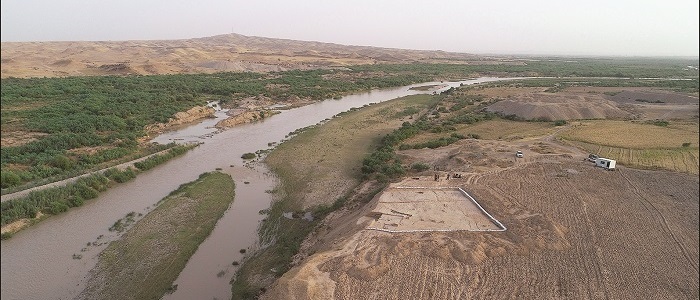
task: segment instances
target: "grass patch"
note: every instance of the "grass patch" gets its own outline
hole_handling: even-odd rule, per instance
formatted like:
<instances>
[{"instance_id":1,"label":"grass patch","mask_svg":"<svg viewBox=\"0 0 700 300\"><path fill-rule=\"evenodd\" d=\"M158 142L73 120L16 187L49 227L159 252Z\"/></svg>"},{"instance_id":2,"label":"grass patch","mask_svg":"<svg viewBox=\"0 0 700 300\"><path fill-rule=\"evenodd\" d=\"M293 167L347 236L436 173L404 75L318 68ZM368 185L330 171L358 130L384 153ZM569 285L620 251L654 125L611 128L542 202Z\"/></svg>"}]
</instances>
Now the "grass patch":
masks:
<instances>
[{"instance_id":1,"label":"grass patch","mask_svg":"<svg viewBox=\"0 0 700 300\"><path fill-rule=\"evenodd\" d=\"M193 254L214 228L215 224L228 208L234 197L235 184L229 175L217 172L203 174L195 181L183 185L161 201L159 205L131 228L118 240L111 243L101 254L93 276L89 280L86 288L81 297L87 299L159 299L165 294L174 290L172 284Z\"/></svg>"},{"instance_id":2,"label":"grass patch","mask_svg":"<svg viewBox=\"0 0 700 300\"><path fill-rule=\"evenodd\" d=\"M695 131L690 127L672 127L668 125L662 126L625 121L599 120L601 121L591 121L583 123L560 135L564 139L612 147L638 149L672 149L680 147L684 143L689 142L693 145L698 145L698 140L697 123L695 123Z\"/></svg>"}]
</instances>

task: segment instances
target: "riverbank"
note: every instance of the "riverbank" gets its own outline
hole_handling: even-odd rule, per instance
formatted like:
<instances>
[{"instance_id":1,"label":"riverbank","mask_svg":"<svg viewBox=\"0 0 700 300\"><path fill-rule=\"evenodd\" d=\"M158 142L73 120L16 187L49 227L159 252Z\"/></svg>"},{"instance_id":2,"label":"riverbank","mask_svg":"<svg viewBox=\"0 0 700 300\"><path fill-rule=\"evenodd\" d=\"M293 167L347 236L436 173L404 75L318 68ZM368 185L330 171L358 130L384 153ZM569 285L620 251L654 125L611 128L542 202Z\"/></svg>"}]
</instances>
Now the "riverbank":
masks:
<instances>
[{"instance_id":1,"label":"riverbank","mask_svg":"<svg viewBox=\"0 0 700 300\"><path fill-rule=\"evenodd\" d=\"M377 182L367 185L362 193L350 194L361 182L361 166L366 154L372 152L379 143L381 137L422 113L435 104L438 96L422 95L413 95L371 105L340 114L321 126L313 126L278 146L266 157L265 161L280 179L280 185L273 191L275 200L268 212L268 217L261 227L262 241L269 246L263 249L245 261L233 283L233 299L244 299L252 297L264 289L293 265L302 242L311 230L318 227L323 218L330 212L339 208L349 198L368 198L381 189L383 183Z\"/></svg>"},{"instance_id":2,"label":"riverbank","mask_svg":"<svg viewBox=\"0 0 700 300\"><path fill-rule=\"evenodd\" d=\"M100 255L97 265L91 272L86 288L77 299L159 299L166 293L178 288L172 284L189 259L213 229L215 225L234 199L235 185L230 175L217 172L203 174L195 181L183 185L169 196L160 201L157 207L139 221L118 240L111 243Z\"/></svg>"}]
</instances>

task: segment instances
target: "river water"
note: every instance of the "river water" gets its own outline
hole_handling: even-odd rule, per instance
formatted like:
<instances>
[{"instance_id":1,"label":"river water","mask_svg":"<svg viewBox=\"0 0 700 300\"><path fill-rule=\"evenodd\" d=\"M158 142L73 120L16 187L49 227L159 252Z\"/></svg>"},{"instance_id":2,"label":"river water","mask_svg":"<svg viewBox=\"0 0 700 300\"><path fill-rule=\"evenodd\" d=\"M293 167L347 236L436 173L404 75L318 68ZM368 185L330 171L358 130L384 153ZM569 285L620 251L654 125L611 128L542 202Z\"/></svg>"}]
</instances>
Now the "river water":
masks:
<instances>
[{"instance_id":1,"label":"river water","mask_svg":"<svg viewBox=\"0 0 700 300\"><path fill-rule=\"evenodd\" d=\"M99 254L109 242L118 238L119 234L108 230L113 223L131 212L146 214L153 209L153 205L180 185L195 180L202 173L219 169L233 176L236 183L236 194L234 202L216 226L213 232L200 246L176 280L177 290L163 299L229 299L231 294L229 282L236 269L231 263L242 259L241 249L255 249L257 241L257 227L263 216L258 211L270 207L271 195L265 191L275 187L275 179L262 164L247 164L240 158L242 154L268 148L268 143L283 141L288 133L300 128L315 124L351 108L413 94L428 93L408 89L414 86L444 83L434 82L372 91L344 97L338 100L327 100L302 107L288 110L259 122L242 125L220 132L210 127L226 115L217 111L217 119L209 119L195 125L162 135L154 140L158 142L202 141L201 145L183 155L155 168L140 174L135 180L115 186L84 205L48 219L16 234L12 238L1 242L0 279L1 277L1 299L72 299L81 292ZM457 82L444 82L451 87L493 81L505 80L505 78L480 78Z\"/></svg>"}]
</instances>

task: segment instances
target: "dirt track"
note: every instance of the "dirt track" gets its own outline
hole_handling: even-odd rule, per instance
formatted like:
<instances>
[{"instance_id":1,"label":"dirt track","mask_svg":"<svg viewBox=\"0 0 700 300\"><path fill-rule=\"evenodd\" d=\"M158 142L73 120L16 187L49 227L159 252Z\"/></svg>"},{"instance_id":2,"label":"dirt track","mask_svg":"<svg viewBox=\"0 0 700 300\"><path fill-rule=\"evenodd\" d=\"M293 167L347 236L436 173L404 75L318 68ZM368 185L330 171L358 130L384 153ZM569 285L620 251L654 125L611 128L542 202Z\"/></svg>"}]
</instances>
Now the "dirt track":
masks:
<instances>
[{"instance_id":1,"label":"dirt track","mask_svg":"<svg viewBox=\"0 0 700 300\"><path fill-rule=\"evenodd\" d=\"M475 173L462 179L462 184L482 205L508 228L506 232L390 233L362 230L366 223L358 222L376 206L380 196L365 206L329 222L325 234L319 234L314 254L305 259L300 266L285 274L266 294L266 298L320 299L332 294L335 299L564 299L597 298L630 299L639 298L674 299L698 299L698 176L660 171L646 171L622 168L612 173L595 167L576 156L528 152L528 160L503 169ZM449 152L439 154L445 159Z\"/></svg>"}]
</instances>

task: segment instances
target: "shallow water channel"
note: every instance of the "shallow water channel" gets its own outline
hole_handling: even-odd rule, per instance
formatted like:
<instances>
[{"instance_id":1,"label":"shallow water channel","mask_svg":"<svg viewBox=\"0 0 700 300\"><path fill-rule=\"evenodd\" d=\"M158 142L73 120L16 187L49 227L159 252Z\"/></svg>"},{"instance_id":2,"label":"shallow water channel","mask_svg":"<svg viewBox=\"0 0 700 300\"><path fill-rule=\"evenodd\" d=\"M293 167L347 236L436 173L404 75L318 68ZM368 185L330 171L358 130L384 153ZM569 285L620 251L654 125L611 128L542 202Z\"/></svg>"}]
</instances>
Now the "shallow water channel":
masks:
<instances>
[{"instance_id":1,"label":"shallow water channel","mask_svg":"<svg viewBox=\"0 0 700 300\"><path fill-rule=\"evenodd\" d=\"M202 144L184 155L139 175L135 180L115 186L84 205L57 216L53 216L42 222L18 233L1 243L0 277L1 281L1 299L72 299L81 292L90 271L95 265L99 254L109 242L118 238L120 234L108 230L113 223L131 212L146 214L153 209L153 205L180 185L195 180L200 174L220 168L233 177L236 183L236 194L234 202L216 226L213 232L200 246L176 281L177 290L163 299L229 299L231 295L229 282L237 267L231 263L242 259L241 249L250 250L256 248L258 223L265 217L258 212L269 207L272 196L264 191L274 188L275 180L263 164L244 165L241 154L269 148L267 143L283 141L288 133L300 128L315 124L351 108L384 101L407 95L433 92L409 90L413 86L442 83L433 82L373 91L344 97L338 100L327 100L306 106L288 110L259 122L242 125L220 132L210 127L226 115L217 112L217 119L209 119L198 124L165 134L154 140L159 142L202 141ZM450 86L504 80L504 78L479 78L474 80L443 83Z\"/></svg>"}]
</instances>

